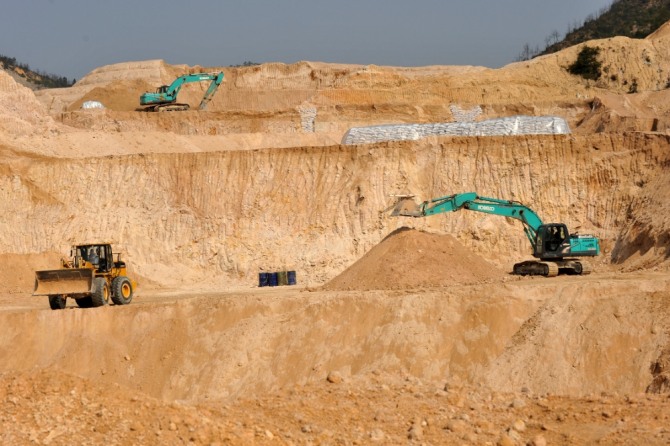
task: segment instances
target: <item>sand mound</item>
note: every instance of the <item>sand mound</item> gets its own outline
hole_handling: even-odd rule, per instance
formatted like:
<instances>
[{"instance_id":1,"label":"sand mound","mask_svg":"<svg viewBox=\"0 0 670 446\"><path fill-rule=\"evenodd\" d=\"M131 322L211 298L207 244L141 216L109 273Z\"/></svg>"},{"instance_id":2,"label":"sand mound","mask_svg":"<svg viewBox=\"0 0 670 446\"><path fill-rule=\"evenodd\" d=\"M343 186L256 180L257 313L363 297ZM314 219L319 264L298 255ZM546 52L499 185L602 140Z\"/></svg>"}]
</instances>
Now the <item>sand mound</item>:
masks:
<instances>
[{"instance_id":1,"label":"sand mound","mask_svg":"<svg viewBox=\"0 0 670 446\"><path fill-rule=\"evenodd\" d=\"M400 228L392 233L342 273L324 286L325 290L351 290L396 289L446 286L452 284L465 284L500 279L504 273L480 257L474 254L450 235L434 234L407 228Z\"/></svg>"}]
</instances>

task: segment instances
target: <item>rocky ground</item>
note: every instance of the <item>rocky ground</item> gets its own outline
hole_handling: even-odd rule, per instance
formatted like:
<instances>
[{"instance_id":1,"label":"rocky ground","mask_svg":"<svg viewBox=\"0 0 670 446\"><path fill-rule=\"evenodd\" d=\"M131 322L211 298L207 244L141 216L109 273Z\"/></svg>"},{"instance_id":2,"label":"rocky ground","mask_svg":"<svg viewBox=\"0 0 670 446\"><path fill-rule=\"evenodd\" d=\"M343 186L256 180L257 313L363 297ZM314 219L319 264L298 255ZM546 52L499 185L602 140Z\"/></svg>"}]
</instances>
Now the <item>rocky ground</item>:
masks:
<instances>
[{"instance_id":1,"label":"rocky ground","mask_svg":"<svg viewBox=\"0 0 670 446\"><path fill-rule=\"evenodd\" d=\"M451 382L425 383L414 377L390 376L378 371L347 381L335 372L322 381L251 397L243 397L231 403L205 403L196 405L162 401L115 386L110 387L67 374L56 375L44 371L14 376L3 375L0 379L2 407L0 440L5 444L27 445L94 444L128 445L145 444L232 444L329 445L398 444L546 445L559 444L666 445L670 440L668 395L637 394L631 395L601 394L572 398L549 394L534 395L523 388L513 393L491 392L480 387Z\"/></svg>"}]
</instances>

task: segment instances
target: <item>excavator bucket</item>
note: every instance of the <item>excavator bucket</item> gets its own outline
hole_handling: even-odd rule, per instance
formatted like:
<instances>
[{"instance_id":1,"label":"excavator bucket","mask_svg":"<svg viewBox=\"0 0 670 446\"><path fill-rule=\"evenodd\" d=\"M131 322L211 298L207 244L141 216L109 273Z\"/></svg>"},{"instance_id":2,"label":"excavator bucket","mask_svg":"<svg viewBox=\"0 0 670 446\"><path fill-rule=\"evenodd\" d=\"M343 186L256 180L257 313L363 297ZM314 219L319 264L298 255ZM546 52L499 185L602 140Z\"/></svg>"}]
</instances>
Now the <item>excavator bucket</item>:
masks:
<instances>
[{"instance_id":1,"label":"excavator bucket","mask_svg":"<svg viewBox=\"0 0 670 446\"><path fill-rule=\"evenodd\" d=\"M399 196L396 196L398 200L397 201L391 212L392 217L400 216L404 216L417 217L422 216L421 210L419 205L415 202L412 195L403 195Z\"/></svg>"},{"instance_id":2,"label":"excavator bucket","mask_svg":"<svg viewBox=\"0 0 670 446\"><path fill-rule=\"evenodd\" d=\"M38 271L36 273L35 289L33 295L66 295L88 293L91 291L94 273L93 269L85 268L79 268L75 269L65 269Z\"/></svg>"}]
</instances>

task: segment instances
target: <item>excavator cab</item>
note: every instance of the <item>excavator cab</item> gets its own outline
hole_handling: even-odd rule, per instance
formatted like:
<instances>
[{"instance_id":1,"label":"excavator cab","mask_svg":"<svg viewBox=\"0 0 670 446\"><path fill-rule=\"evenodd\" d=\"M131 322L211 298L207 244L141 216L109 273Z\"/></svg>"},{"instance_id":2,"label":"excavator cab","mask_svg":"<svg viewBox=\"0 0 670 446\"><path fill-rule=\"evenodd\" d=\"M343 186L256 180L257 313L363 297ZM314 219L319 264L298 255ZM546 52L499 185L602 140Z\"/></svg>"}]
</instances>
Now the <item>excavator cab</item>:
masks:
<instances>
[{"instance_id":1,"label":"excavator cab","mask_svg":"<svg viewBox=\"0 0 670 446\"><path fill-rule=\"evenodd\" d=\"M550 224L542 225L538 228L535 249L535 256L544 259L550 259L561 258L570 255L570 236L566 225L561 223L554 223Z\"/></svg>"}]
</instances>

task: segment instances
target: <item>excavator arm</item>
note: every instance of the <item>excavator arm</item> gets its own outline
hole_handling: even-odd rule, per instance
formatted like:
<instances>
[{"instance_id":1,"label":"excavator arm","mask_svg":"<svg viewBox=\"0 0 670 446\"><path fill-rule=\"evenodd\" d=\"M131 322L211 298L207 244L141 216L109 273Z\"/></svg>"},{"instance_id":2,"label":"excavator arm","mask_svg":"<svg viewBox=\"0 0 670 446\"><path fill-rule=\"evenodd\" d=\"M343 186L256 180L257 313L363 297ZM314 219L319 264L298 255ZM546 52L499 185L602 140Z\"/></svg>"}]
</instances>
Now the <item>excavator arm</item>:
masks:
<instances>
[{"instance_id":1,"label":"excavator arm","mask_svg":"<svg viewBox=\"0 0 670 446\"><path fill-rule=\"evenodd\" d=\"M223 72L220 72L212 81L209 86L199 106L199 110L204 110L213 97L222 81L224 76Z\"/></svg>"},{"instance_id":2,"label":"excavator arm","mask_svg":"<svg viewBox=\"0 0 670 446\"><path fill-rule=\"evenodd\" d=\"M539 216L531 209L517 201L505 200L479 196L474 192L455 194L428 200L416 206L411 197L402 197L396 205L391 215L398 216L423 217L442 213L459 211L463 209L507 217L516 219L522 222L525 233L535 252L536 248L537 231L543 224Z\"/></svg>"}]
</instances>

